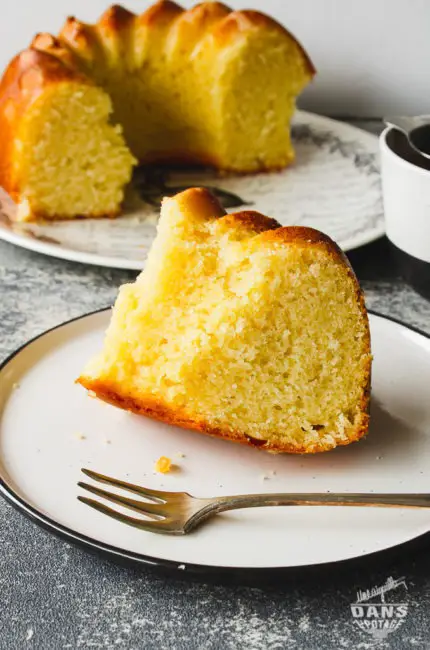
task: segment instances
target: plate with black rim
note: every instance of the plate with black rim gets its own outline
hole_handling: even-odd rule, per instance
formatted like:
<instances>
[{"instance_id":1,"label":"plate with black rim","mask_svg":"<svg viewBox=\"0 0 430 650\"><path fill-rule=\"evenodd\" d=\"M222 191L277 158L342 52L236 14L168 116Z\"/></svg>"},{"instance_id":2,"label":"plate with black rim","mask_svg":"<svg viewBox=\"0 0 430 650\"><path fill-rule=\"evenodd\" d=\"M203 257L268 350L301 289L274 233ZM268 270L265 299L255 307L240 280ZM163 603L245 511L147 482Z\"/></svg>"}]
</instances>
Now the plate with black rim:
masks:
<instances>
[{"instance_id":1,"label":"plate with black rim","mask_svg":"<svg viewBox=\"0 0 430 650\"><path fill-rule=\"evenodd\" d=\"M314 227L324 232L336 241L345 252L375 240L385 233L378 158L378 140L376 136L348 124L299 110L294 119L292 135L296 152L296 161L292 166L279 172L223 176L210 169L192 168L185 169L146 167L138 168L126 196L123 216L115 219L85 219L24 224L13 222L16 206L0 187L0 239L43 254L87 264L138 270L143 268L148 250L155 235L161 199L191 186L204 186L211 190L229 212L247 209L256 210L275 218L283 225L301 225Z\"/></svg>"},{"instance_id":2,"label":"plate with black rim","mask_svg":"<svg viewBox=\"0 0 430 650\"><path fill-rule=\"evenodd\" d=\"M313 455L275 455L178 428L125 412L91 398L74 382L88 358L100 347L111 310L104 310L67 322L29 342L6 360L0 370L0 491L14 506L53 532L116 558L205 576L274 574L282 570L298 571L371 556L425 536L430 531L430 510L359 507L269 507L222 513L194 532L182 537L166 536L140 531L93 510L77 500L82 467L152 488L209 496L264 492L426 492L430 483L430 337L375 313L369 314L374 358L371 424L368 436L360 442L325 453ZM156 474L153 463L162 455L172 458L176 469L167 475Z\"/></svg>"}]
</instances>

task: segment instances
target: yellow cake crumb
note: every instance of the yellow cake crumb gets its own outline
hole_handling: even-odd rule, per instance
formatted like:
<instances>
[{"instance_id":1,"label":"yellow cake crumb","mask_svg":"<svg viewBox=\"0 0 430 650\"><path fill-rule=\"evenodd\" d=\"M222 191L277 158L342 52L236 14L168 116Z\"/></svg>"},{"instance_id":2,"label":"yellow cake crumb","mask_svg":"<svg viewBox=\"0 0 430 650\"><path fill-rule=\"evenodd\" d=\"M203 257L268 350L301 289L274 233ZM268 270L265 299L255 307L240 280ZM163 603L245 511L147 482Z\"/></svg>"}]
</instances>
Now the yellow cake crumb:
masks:
<instances>
[{"instance_id":1,"label":"yellow cake crumb","mask_svg":"<svg viewBox=\"0 0 430 650\"><path fill-rule=\"evenodd\" d=\"M161 456L156 462L154 468L156 472L160 473L165 474L171 471L172 467L171 459L167 457L163 456Z\"/></svg>"},{"instance_id":2,"label":"yellow cake crumb","mask_svg":"<svg viewBox=\"0 0 430 650\"><path fill-rule=\"evenodd\" d=\"M85 440L86 438L86 437L82 432L78 431L74 433L75 438L79 439L80 440Z\"/></svg>"}]
</instances>

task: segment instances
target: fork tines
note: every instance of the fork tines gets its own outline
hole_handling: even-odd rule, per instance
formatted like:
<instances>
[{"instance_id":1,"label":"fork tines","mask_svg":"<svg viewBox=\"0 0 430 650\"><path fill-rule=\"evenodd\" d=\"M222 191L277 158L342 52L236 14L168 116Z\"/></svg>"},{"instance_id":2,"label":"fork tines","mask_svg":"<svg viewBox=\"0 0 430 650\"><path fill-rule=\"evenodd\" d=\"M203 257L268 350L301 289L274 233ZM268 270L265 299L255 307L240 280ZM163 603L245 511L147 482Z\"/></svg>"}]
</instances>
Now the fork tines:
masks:
<instances>
[{"instance_id":1,"label":"fork tines","mask_svg":"<svg viewBox=\"0 0 430 650\"><path fill-rule=\"evenodd\" d=\"M134 518L110 508L99 501L79 495L78 500L104 514L135 527L152 532L176 534L181 534L181 531L172 530L172 521L167 503L167 499L178 494L174 492L162 492L125 482L121 480L104 475L82 467L81 471L87 476L95 481L125 490L138 495L145 500L139 500L130 498L106 490L82 481L77 482L79 487L95 495L128 509L134 510L146 518Z\"/></svg>"}]
</instances>

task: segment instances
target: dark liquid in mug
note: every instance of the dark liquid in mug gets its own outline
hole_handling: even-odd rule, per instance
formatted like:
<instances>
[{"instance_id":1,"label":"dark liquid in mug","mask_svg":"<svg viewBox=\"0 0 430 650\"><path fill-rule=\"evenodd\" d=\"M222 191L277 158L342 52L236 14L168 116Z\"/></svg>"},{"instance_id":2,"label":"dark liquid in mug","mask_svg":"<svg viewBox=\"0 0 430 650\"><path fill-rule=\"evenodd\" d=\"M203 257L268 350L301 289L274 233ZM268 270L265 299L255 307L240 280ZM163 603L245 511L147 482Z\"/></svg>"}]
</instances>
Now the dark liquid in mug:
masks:
<instances>
[{"instance_id":1,"label":"dark liquid in mug","mask_svg":"<svg viewBox=\"0 0 430 650\"><path fill-rule=\"evenodd\" d=\"M417 128L409 135L410 142L418 149L426 154L430 155L430 129L427 124Z\"/></svg>"},{"instance_id":2,"label":"dark liquid in mug","mask_svg":"<svg viewBox=\"0 0 430 650\"><path fill-rule=\"evenodd\" d=\"M393 129L387 133L386 142L388 146L397 156L414 165L423 169L430 170L430 160L422 156L411 147L405 135L396 129ZM428 145L430 148L430 143Z\"/></svg>"}]
</instances>

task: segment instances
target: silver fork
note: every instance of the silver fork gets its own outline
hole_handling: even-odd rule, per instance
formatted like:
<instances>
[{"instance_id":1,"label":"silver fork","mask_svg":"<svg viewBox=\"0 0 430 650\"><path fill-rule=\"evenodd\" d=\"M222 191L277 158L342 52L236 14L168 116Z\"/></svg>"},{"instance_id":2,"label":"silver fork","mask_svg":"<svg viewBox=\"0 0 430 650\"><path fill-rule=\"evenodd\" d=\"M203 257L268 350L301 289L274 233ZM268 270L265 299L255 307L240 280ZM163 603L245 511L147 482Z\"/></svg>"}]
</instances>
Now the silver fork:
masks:
<instances>
[{"instance_id":1,"label":"silver fork","mask_svg":"<svg viewBox=\"0 0 430 650\"><path fill-rule=\"evenodd\" d=\"M196 498L185 492L172 492L155 490L132 484L83 468L81 472L95 481L123 489L138 495L145 500L131 499L84 482L79 482L78 486L96 495L119 505L133 510L146 517L145 519L131 517L112 509L100 502L90 498L78 496L80 501L100 512L127 524L149 532L174 535L185 535L212 516L224 511L251 507L274 506L359 506L415 508L430 507L430 494L409 494L309 493L254 494L208 498Z\"/></svg>"}]
</instances>

